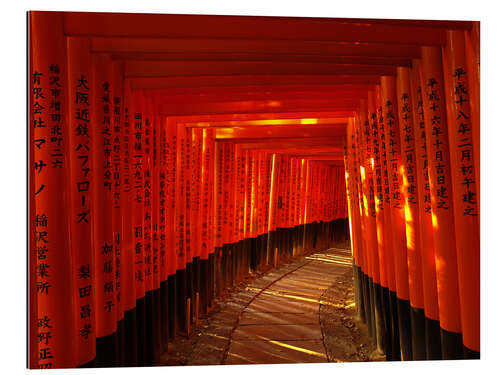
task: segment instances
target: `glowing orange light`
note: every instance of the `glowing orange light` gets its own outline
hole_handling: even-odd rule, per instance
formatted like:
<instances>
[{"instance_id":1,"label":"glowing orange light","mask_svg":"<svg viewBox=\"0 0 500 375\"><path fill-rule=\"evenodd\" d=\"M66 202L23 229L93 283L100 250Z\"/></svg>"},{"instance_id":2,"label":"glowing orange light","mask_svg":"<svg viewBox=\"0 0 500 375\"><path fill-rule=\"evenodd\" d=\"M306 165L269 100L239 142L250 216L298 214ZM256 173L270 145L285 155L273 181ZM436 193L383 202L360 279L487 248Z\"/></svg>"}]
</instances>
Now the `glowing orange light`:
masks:
<instances>
[{"instance_id":1,"label":"glowing orange light","mask_svg":"<svg viewBox=\"0 0 500 375\"><path fill-rule=\"evenodd\" d=\"M318 120L314 118L309 118L311 119L301 119L300 122L302 124L317 124L318 122Z\"/></svg>"},{"instance_id":2,"label":"glowing orange light","mask_svg":"<svg viewBox=\"0 0 500 375\"><path fill-rule=\"evenodd\" d=\"M360 170L362 181L366 180L365 179L365 170L363 166L360 166Z\"/></svg>"},{"instance_id":3,"label":"glowing orange light","mask_svg":"<svg viewBox=\"0 0 500 375\"><path fill-rule=\"evenodd\" d=\"M281 106L281 102L277 101L268 101L268 103L267 103L269 107L279 107Z\"/></svg>"},{"instance_id":4,"label":"glowing orange light","mask_svg":"<svg viewBox=\"0 0 500 375\"><path fill-rule=\"evenodd\" d=\"M431 214L432 224L433 228L437 229L439 226L436 215L433 213Z\"/></svg>"}]
</instances>

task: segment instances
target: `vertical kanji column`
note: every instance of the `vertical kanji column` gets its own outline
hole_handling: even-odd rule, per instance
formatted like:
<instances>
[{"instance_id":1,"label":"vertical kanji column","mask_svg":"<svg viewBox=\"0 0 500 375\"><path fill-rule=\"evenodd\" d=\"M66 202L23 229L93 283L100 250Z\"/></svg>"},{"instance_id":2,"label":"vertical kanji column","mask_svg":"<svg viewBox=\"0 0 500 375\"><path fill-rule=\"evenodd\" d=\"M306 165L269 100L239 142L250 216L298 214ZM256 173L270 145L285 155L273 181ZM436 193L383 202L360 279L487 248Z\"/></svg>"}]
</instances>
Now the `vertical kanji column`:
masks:
<instances>
[{"instance_id":1,"label":"vertical kanji column","mask_svg":"<svg viewBox=\"0 0 500 375\"><path fill-rule=\"evenodd\" d=\"M404 196L402 171L400 133L397 112L397 103L396 80L394 76L381 76L381 90L384 118L387 166L389 178L392 230L393 248L397 294L398 317L400 338L401 360L412 360L410 312L406 233L406 226L404 204Z\"/></svg>"},{"instance_id":2,"label":"vertical kanji column","mask_svg":"<svg viewBox=\"0 0 500 375\"><path fill-rule=\"evenodd\" d=\"M209 270L208 275L209 280L208 295L208 304L210 305L214 297L214 282L215 246L215 192L213 188L215 184L215 139L214 130L210 129L206 131L206 154L208 193L208 205L207 209L208 225L207 241L208 263Z\"/></svg>"},{"instance_id":3,"label":"vertical kanji column","mask_svg":"<svg viewBox=\"0 0 500 375\"><path fill-rule=\"evenodd\" d=\"M462 322L464 353L467 358L479 358L480 346L480 248L478 182L479 173L475 172L479 164L475 159L480 153L475 148L480 144L474 142L474 137L480 132L473 132L474 128L479 126L472 114L471 105L471 77L475 72L469 71L466 62L465 40L463 31L447 31L447 45L444 51L447 58L445 73L445 83L447 83L448 131L450 150L451 173L453 180L453 199L456 237L458 273Z\"/></svg>"},{"instance_id":4,"label":"vertical kanji column","mask_svg":"<svg viewBox=\"0 0 500 375\"><path fill-rule=\"evenodd\" d=\"M29 320L29 368L68 368L89 362L95 358L95 346L90 332L90 340L80 337L78 330L86 324L94 325L91 317L81 322L74 308L77 299L73 282L72 254L69 239L70 223L78 220L72 209L70 194L76 187L67 184L69 166L71 162L69 151L71 147L69 140L72 129L69 121L70 113L67 105L69 84L67 74L66 45L64 35L62 14L38 12L30 12L28 21L30 45L29 76L29 141L28 150L30 165L29 205L31 218L29 232L29 270L30 292L28 296Z\"/></svg>"},{"instance_id":5,"label":"vertical kanji column","mask_svg":"<svg viewBox=\"0 0 500 375\"><path fill-rule=\"evenodd\" d=\"M116 308L117 324L117 338L118 352L117 364L121 366L125 366L125 335L124 302L122 298L122 288L123 284L122 263L123 219L124 213L122 209L123 181L123 160L125 156L123 144L123 118L124 114L123 107L123 63L114 61L112 70L113 74L111 82L112 91L111 128L112 138L111 142L112 148L111 156L112 170L112 219L113 245L115 256L114 272L115 276L115 287L117 310Z\"/></svg>"},{"instance_id":6,"label":"vertical kanji column","mask_svg":"<svg viewBox=\"0 0 500 375\"><path fill-rule=\"evenodd\" d=\"M166 232L167 262L168 286L168 320L169 338L174 339L176 334L177 314L177 261L176 238L176 214L175 210L176 204L177 148L177 131L175 123L169 118L164 118L162 124L165 128L166 136L165 146L166 160L165 176L166 184Z\"/></svg>"},{"instance_id":7,"label":"vertical kanji column","mask_svg":"<svg viewBox=\"0 0 500 375\"><path fill-rule=\"evenodd\" d=\"M135 134L134 109L132 101L132 97L129 80L125 80L123 90L123 132L122 155L123 153L122 184L123 188L120 196L123 228L121 240L121 274L122 276L120 280L122 293L121 294L123 304L125 325L125 354L124 352L125 361L124 365L129 366L137 366L137 325L135 266L135 239L133 213L133 201L135 190L135 173L134 156Z\"/></svg>"},{"instance_id":8,"label":"vertical kanji column","mask_svg":"<svg viewBox=\"0 0 500 375\"><path fill-rule=\"evenodd\" d=\"M363 278L362 271L363 273L362 255L363 247L358 196L358 183L357 170L355 162L355 138L353 122L352 118L349 118L346 131L345 160L345 167L346 171L345 175L346 181L348 205L350 233L354 272L354 283L356 304L358 315L363 322L366 322L366 317L364 313Z\"/></svg>"},{"instance_id":9,"label":"vertical kanji column","mask_svg":"<svg viewBox=\"0 0 500 375\"><path fill-rule=\"evenodd\" d=\"M96 88L92 87L91 74L91 64L88 38L69 37L67 41L68 55L68 86L69 90L68 101L70 131L69 135L70 149L70 158L71 230L71 243L74 281L75 312L77 320L78 346L84 350L93 352L94 343L97 332L97 317L99 313L96 301L97 294L96 290L97 286L94 259L95 254L92 239L92 228L94 216L92 212L92 200L94 195L92 181L92 142L93 128L96 124L91 123L92 113L91 90Z\"/></svg>"},{"instance_id":10,"label":"vertical kanji column","mask_svg":"<svg viewBox=\"0 0 500 375\"><path fill-rule=\"evenodd\" d=\"M221 272L223 252L223 232L224 228L223 221L223 178L223 164L224 148L222 142L215 142L215 148L214 163L215 167L214 184L215 210L215 240L216 284L216 288L217 296L219 296L222 291L222 284L223 282Z\"/></svg>"},{"instance_id":11,"label":"vertical kanji column","mask_svg":"<svg viewBox=\"0 0 500 375\"><path fill-rule=\"evenodd\" d=\"M155 310L155 300L154 293L155 287L153 269L154 266L153 261L153 214L154 210L153 205L154 201L153 196L153 131L151 109L148 97L141 93L139 104L141 108L143 123L143 206L143 234L144 270L143 274L145 281L145 337L146 341L145 346L145 365L151 365L154 361L154 354L155 350L154 346L155 336L157 331L156 327Z\"/></svg>"},{"instance_id":12,"label":"vertical kanji column","mask_svg":"<svg viewBox=\"0 0 500 375\"><path fill-rule=\"evenodd\" d=\"M426 141L429 164L429 181L430 187L436 261L437 283L443 359L455 359L463 357L461 327L460 304L459 290L453 201L451 197L452 191L452 185L447 121L445 104L443 78L443 70L440 47L422 47L422 78L424 113L426 133Z\"/></svg>"},{"instance_id":13,"label":"vertical kanji column","mask_svg":"<svg viewBox=\"0 0 500 375\"><path fill-rule=\"evenodd\" d=\"M366 178L363 165L361 151L361 130L357 123L359 122L359 118L355 117L350 119L353 130L355 147L353 148L354 163L355 168L360 171L357 179L358 189L358 198L360 221L360 226L362 233L366 233L366 222L364 217L365 213L365 203L366 199L364 195L364 190L363 186L365 178ZM372 334L373 326L373 319L371 297L369 285L369 278L371 274L371 267L369 259L369 250L366 239L363 235L361 239L363 251L361 252L362 256L362 278L363 300L364 314L370 335Z\"/></svg>"},{"instance_id":14,"label":"vertical kanji column","mask_svg":"<svg viewBox=\"0 0 500 375\"><path fill-rule=\"evenodd\" d=\"M113 244L112 191L112 164L111 160L112 144L112 92L111 81L113 74L110 56L103 54L91 54L92 73L89 84L92 89L90 94L92 113L88 123L91 135L91 152L92 166L91 183L93 190L91 198L93 249L95 260L95 296L96 318L96 365L103 367L113 366L116 362L117 348L116 342L117 314L117 304L115 290L115 276L114 269L116 261ZM83 111L77 106L76 110L82 114L79 118L83 119Z\"/></svg>"},{"instance_id":15,"label":"vertical kanji column","mask_svg":"<svg viewBox=\"0 0 500 375\"><path fill-rule=\"evenodd\" d=\"M141 94L138 92L131 92L132 110L132 125L131 134L132 134L130 146L131 152L132 186L132 225L134 256L134 263L136 310L137 354L137 364L142 367L145 363L145 345L146 339L145 335L146 307L145 302L146 280L144 273L145 269L144 264L144 167L144 126L143 109L141 105Z\"/></svg>"},{"instance_id":16,"label":"vertical kanji column","mask_svg":"<svg viewBox=\"0 0 500 375\"><path fill-rule=\"evenodd\" d=\"M412 343L413 360L421 360L426 359L424 305L422 271L422 251L420 237L420 226L418 201L415 138L412 111L412 103L414 99L410 90L410 69L406 67L397 67L397 92L399 124L403 171L404 206L405 208L406 236L408 271Z\"/></svg>"},{"instance_id":17,"label":"vertical kanji column","mask_svg":"<svg viewBox=\"0 0 500 375\"><path fill-rule=\"evenodd\" d=\"M384 186L383 165L380 134L384 129L380 129L377 113L376 91L368 91L368 118L370 135L372 146L373 182L376 229L376 234L378 246L378 264L380 275L380 290L378 294L380 301L380 309L382 313L383 321L381 324L381 334L380 341L383 346L383 350L386 354L387 359L392 359L392 345L391 334L390 311L389 279L387 267L387 262L392 260L388 260L387 257L392 257L388 243L392 239L386 234L385 221Z\"/></svg>"},{"instance_id":18,"label":"vertical kanji column","mask_svg":"<svg viewBox=\"0 0 500 375\"><path fill-rule=\"evenodd\" d=\"M191 228L191 245L193 260L193 277L194 285L193 287L194 293L200 293L200 255L201 232L202 218L200 213L201 211L202 178L201 174L202 162L203 129L199 128L191 128L192 138L192 164L191 173L192 189L191 198L191 219L192 223Z\"/></svg>"},{"instance_id":19,"label":"vertical kanji column","mask_svg":"<svg viewBox=\"0 0 500 375\"><path fill-rule=\"evenodd\" d=\"M191 129L183 126L184 140L184 170L183 174L184 178L184 194L183 198L184 204L184 248L185 258L186 280L186 285L187 297L190 301L190 313L189 317L185 318L191 320L193 311L194 293L194 273L193 264L192 241L192 231L193 223L191 219L192 187L192 134Z\"/></svg>"},{"instance_id":20,"label":"vertical kanji column","mask_svg":"<svg viewBox=\"0 0 500 375\"><path fill-rule=\"evenodd\" d=\"M209 305L210 275L209 263L210 245L209 241L210 237L209 232L211 231L210 220L210 184L209 184L211 156L209 152L208 142L210 141L209 136L210 129L202 129L201 170L200 172L201 176L200 218L199 222L200 228L200 304L200 310L202 314L206 314Z\"/></svg>"},{"instance_id":21,"label":"vertical kanji column","mask_svg":"<svg viewBox=\"0 0 500 375\"><path fill-rule=\"evenodd\" d=\"M177 124L176 174L175 179L175 211L176 223L175 223L177 262L177 268L176 275L177 283L176 288L178 293L177 306L177 320L179 328L184 332L186 329L186 315L187 299L186 260L185 228L186 196L185 176L187 172L186 169L186 129L183 124Z\"/></svg>"},{"instance_id":22,"label":"vertical kanji column","mask_svg":"<svg viewBox=\"0 0 500 375\"><path fill-rule=\"evenodd\" d=\"M480 23L477 21L473 21L471 30L464 33L465 41L465 51L466 65L468 73L468 79L470 95L469 96L469 102L471 113L471 122L476 125L472 127L472 138L474 146L474 168L476 180L476 189L478 204L480 203L480 125L480 41Z\"/></svg>"},{"instance_id":23,"label":"vertical kanji column","mask_svg":"<svg viewBox=\"0 0 500 375\"><path fill-rule=\"evenodd\" d=\"M160 290L162 346L163 353L168 351L168 338L169 334L168 319L169 318L168 311L169 304L168 303L169 298L168 291L168 269L169 265L168 252L168 236L167 225L168 221L167 217L168 207L167 178L168 153L167 142L167 133L164 118L159 114L158 105L155 101L155 119L157 135L159 139L158 162L158 189L159 199L158 226L159 246Z\"/></svg>"},{"instance_id":24,"label":"vertical kanji column","mask_svg":"<svg viewBox=\"0 0 500 375\"><path fill-rule=\"evenodd\" d=\"M357 158L360 171L360 186L362 210L361 219L361 223L363 231L366 235L363 237L365 246L366 266L366 274L365 285L367 298L368 316L368 327L370 336L377 339L377 328L375 316L376 305L375 298L374 282L375 276L378 271L374 261L375 253L378 253L375 228L375 206L373 190L373 175L371 171L371 161L368 156L367 147L369 148L366 138L369 134L369 125L366 112L366 100L362 99L360 105L360 109L355 119L355 125L357 136Z\"/></svg>"},{"instance_id":25,"label":"vertical kanji column","mask_svg":"<svg viewBox=\"0 0 500 375\"><path fill-rule=\"evenodd\" d=\"M439 311L437 295L436 272L436 263L435 259L433 225L428 167L428 160L424 114L421 82L420 77L420 60L412 60L411 81L411 88L414 122L416 167L417 169L417 179L421 246L424 307L425 323L426 359L436 360L442 358L439 322Z\"/></svg>"}]
</instances>

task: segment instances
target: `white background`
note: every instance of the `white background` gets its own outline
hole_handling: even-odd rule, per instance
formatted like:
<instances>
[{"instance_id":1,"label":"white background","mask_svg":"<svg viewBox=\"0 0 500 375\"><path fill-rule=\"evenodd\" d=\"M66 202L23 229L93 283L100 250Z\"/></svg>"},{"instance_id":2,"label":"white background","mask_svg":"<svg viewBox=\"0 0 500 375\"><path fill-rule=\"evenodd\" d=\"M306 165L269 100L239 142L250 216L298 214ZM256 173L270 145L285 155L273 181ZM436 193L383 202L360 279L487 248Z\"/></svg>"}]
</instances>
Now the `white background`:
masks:
<instances>
[{"instance_id":1,"label":"white background","mask_svg":"<svg viewBox=\"0 0 500 375\"><path fill-rule=\"evenodd\" d=\"M500 275L498 232L499 157L499 81L500 57L498 53L500 13L493 1L441 1L437 0L361 1L350 0L346 2L309 0L297 1L248 0L244 2L221 0L179 0L175 2L142 0L102 1L27 1L3 0L0 15L1 19L0 132L0 198L0 249L1 255L0 282L0 373L7 374L26 372L26 219L26 138L26 10L126 12L284 16L458 20L481 20L481 121L481 167L482 171L481 244L482 255L481 284L482 361L450 361L428 362L297 365L182 367L162 367L143 369L67 370L53 370L49 373L98 374L128 374L137 372L179 374L250 374L256 372L274 373L281 372L301 374L305 372L333 373L339 372L381 374L401 372L408 374L426 372L430 373L497 372L500 365L496 362L499 355L498 351L500 308L498 301L500 297L499 287Z\"/></svg>"}]
</instances>

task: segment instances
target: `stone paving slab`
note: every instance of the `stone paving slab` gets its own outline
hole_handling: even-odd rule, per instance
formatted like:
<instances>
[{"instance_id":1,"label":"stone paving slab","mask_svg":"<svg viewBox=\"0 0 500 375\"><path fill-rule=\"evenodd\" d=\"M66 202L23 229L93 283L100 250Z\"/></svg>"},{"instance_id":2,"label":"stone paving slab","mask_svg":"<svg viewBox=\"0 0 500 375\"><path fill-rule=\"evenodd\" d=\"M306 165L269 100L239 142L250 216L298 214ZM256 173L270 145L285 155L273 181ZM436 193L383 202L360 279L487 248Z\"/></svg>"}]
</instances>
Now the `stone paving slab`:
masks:
<instances>
[{"instance_id":1,"label":"stone paving slab","mask_svg":"<svg viewBox=\"0 0 500 375\"><path fill-rule=\"evenodd\" d=\"M320 340L284 341L251 341L253 342L233 340L225 364L274 364L297 363L316 363L327 362L327 358L324 352L323 342Z\"/></svg>"},{"instance_id":2,"label":"stone paving slab","mask_svg":"<svg viewBox=\"0 0 500 375\"><path fill-rule=\"evenodd\" d=\"M239 324L240 326L262 324L262 321L270 322L275 325L308 324L312 324L311 322L316 316L315 314L301 313L282 313L284 312L276 313L262 312L258 313L254 312L243 312L240 319Z\"/></svg>"},{"instance_id":3,"label":"stone paving slab","mask_svg":"<svg viewBox=\"0 0 500 375\"><path fill-rule=\"evenodd\" d=\"M305 301L299 301L288 298L269 295L261 296L245 309L249 312L279 312L302 313L311 313L318 312L319 308L319 304Z\"/></svg>"},{"instance_id":4,"label":"stone paving slab","mask_svg":"<svg viewBox=\"0 0 500 375\"><path fill-rule=\"evenodd\" d=\"M278 325L270 324L252 325L240 326L232 333L232 340L242 341L245 340L308 340L316 339L321 340L322 338L321 328L319 324L319 320L316 316L316 323L313 319L308 325Z\"/></svg>"}]
</instances>

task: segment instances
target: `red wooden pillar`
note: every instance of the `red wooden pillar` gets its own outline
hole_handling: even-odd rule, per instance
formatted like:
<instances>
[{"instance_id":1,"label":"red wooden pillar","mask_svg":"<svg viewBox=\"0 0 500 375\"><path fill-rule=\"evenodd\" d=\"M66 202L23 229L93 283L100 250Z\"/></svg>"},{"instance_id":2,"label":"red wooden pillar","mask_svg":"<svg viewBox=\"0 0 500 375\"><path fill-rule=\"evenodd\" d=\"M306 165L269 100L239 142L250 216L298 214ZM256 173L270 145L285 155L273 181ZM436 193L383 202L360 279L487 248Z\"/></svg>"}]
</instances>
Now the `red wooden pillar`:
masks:
<instances>
[{"instance_id":1,"label":"red wooden pillar","mask_svg":"<svg viewBox=\"0 0 500 375\"><path fill-rule=\"evenodd\" d=\"M474 142L474 128L479 128L479 123L475 123L471 108L471 86L469 76L474 75L474 71L469 71L466 62L466 49L464 31L447 31L447 45L444 49L446 67L444 79L446 84L448 131L450 150L451 174L453 181L453 199L457 253L458 275L463 336L463 341L465 348L464 354L468 357L479 358L480 346L480 252L478 182L479 173L475 171L479 164L474 158L480 154L475 148L480 144Z\"/></svg>"},{"instance_id":2,"label":"red wooden pillar","mask_svg":"<svg viewBox=\"0 0 500 375\"><path fill-rule=\"evenodd\" d=\"M202 157L203 129L199 128L191 128L192 140L192 158L191 179L192 183L191 196L191 219L192 223L191 228L191 245L193 260L193 271L194 293L200 294L200 274L201 270L200 265L200 257L201 253L200 249L201 237L201 203L202 175L201 177ZM198 303L201 301L198 298Z\"/></svg>"},{"instance_id":3,"label":"red wooden pillar","mask_svg":"<svg viewBox=\"0 0 500 375\"><path fill-rule=\"evenodd\" d=\"M430 189L428 167L428 160L422 92L422 88L420 82L420 60L413 60L411 74L411 90L414 121L415 145L415 152L417 173L418 201L419 207L420 237L422 253L422 266L424 309L426 326L426 358L435 360L442 358L439 325L439 311L437 295L436 272L436 266L434 246Z\"/></svg>"},{"instance_id":4,"label":"red wooden pillar","mask_svg":"<svg viewBox=\"0 0 500 375\"><path fill-rule=\"evenodd\" d=\"M292 156L290 163L290 182L289 189L290 192L288 200L289 201L288 220L291 237L291 254L294 258L296 255L296 247L294 235L295 223L295 216L296 198L297 188L296 184L297 182L298 158Z\"/></svg>"},{"instance_id":5,"label":"red wooden pillar","mask_svg":"<svg viewBox=\"0 0 500 375\"><path fill-rule=\"evenodd\" d=\"M177 314L177 260L176 237L176 190L177 160L177 131L175 123L169 118L162 118L162 125L165 129L165 178L166 210L165 232L166 238L166 251L168 290L168 330L169 338L174 339L176 334Z\"/></svg>"},{"instance_id":6,"label":"red wooden pillar","mask_svg":"<svg viewBox=\"0 0 500 375\"><path fill-rule=\"evenodd\" d=\"M248 215L249 199L249 175L249 151L244 149L242 156L242 161L243 167L242 171L243 175L242 180L244 194L243 192L243 228L244 247L244 260L243 264L244 270L244 274L246 275L249 269L249 261L248 263L251 242L248 230L248 221L249 213Z\"/></svg>"},{"instance_id":7,"label":"red wooden pillar","mask_svg":"<svg viewBox=\"0 0 500 375\"><path fill-rule=\"evenodd\" d=\"M222 264L221 264L223 252L222 248L223 246L224 225L223 221L224 209L224 183L223 174L224 148L222 142L215 142L214 171L214 189L215 209L214 213L215 225L215 254L216 284L217 297L222 293L223 283L221 271Z\"/></svg>"},{"instance_id":8,"label":"red wooden pillar","mask_svg":"<svg viewBox=\"0 0 500 375\"><path fill-rule=\"evenodd\" d=\"M410 90L410 69L406 67L397 67L397 93L400 137L401 141L401 151L403 170L404 205L405 209L407 256L411 321L412 344L413 360L422 360L426 358L424 305L422 273L422 248L420 238L420 225L418 199L416 155L415 148L415 137L412 110L413 96Z\"/></svg>"},{"instance_id":9,"label":"red wooden pillar","mask_svg":"<svg viewBox=\"0 0 500 375\"><path fill-rule=\"evenodd\" d=\"M375 188L374 183L374 166L373 143L373 136L369 119L368 114L367 100L361 100L360 117L360 124L362 137L362 147L361 154L363 158L362 161L365 171L364 194L366 200L365 213L367 233L367 244L369 247L368 253L370 254L373 283L377 285L377 289L380 285L380 272L379 263L376 218ZM374 296L380 293L374 292Z\"/></svg>"},{"instance_id":10,"label":"red wooden pillar","mask_svg":"<svg viewBox=\"0 0 500 375\"><path fill-rule=\"evenodd\" d=\"M308 226L310 214L310 205L311 199L310 195L311 187L311 161L307 159L306 163L305 182L305 196L304 211L303 240L303 248L306 253L309 249L307 240L308 232Z\"/></svg>"},{"instance_id":11,"label":"red wooden pillar","mask_svg":"<svg viewBox=\"0 0 500 375\"><path fill-rule=\"evenodd\" d=\"M385 126L380 85L376 85L376 107L378 131L378 139L380 147L380 156L381 182L383 194L380 196L381 200L381 206L383 210L383 229L385 261L386 276L389 292L389 302L396 298L396 279L394 267L394 254L392 236L392 221L391 217L389 177L387 157L387 147L385 133ZM391 345L396 345L398 350L394 347L390 347L395 355L399 356L399 341L397 343L392 341ZM386 309L390 315L390 302ZM391 327L391 331L394 337L394 333Z\"/></svg>"},{"instance_id":12,"label":"red wooden pillar","mask_svg":"<svg viewBox=\"0 0 500 375\"><path fill-rule=\"evenodd\" d=\"M363 259L362 255L363 249L363 245L361 227L361 222L358 197L358 174L356 166L355 138L353 118L350 118L346 130L346 140L344 162L345 165L346 191L348 202L349 222L351 245L353 259L354 273L354 281L356 304L358 315L364 323L366 322L363 288Z\"/></svg>"},{"instance_id":13,"label":"red wooden pillar","mask_svg":"<svg viewBox=\"0 0 500 375\"><path fill-rule=\"evenodd\" d=\"M275 251L277 242L276 223L276 203L277 181L277 156L274 152L271 156L270 174L269 197L269 205L268 203L269 210L267 222L268 240L267 250L266 265L270 264L272 258L272 264L277 268L277 262L276 255Z\"/></svg>"},{"instance_id":14,"label":"red wooden pillar","mask_svg":"<svg viewBox=\"0 0 500 375\"><path fill-rule=\"evenodd\" d=\"M117 364L121 365L125 365L125 338L124 303L122 293L123 282L122 281L125 276L122 274L123 250L123 221L124 211L122 210L123 182L123 175L124 169L123 160L125 157L124 147L123 118L124 114L123 107L124 103L123 70L123 63L119 62L113 62L113 74L111 82L112 92L111 122L112 136L111 142L112 150L111 154L112 172L112 219L113 247L115 255L114 271L115 277L116 310L117 328L118 337L117 341L118 345L118 353Z\"/></svg>"},{"instance_id":15,"label":"red wooden pillar","mask_svg":"<svg viewBox=\"0 0 500 375\"><path fill-rule=\"evenodd\" d=\"M92 226L92 233L95 270L95 298L96 320L96 366L113 366L117 361L116 355L117 303L115 291L115 274L114 269L116 261L113 244L112 191L112 126L111 122L112 114L112 94L111 79L113 75L111 58L103 54L92 54L91 65L91 77L88 82L92 89L90 93L92 113L88 123L91 133L91 184L93 189L91 198Z\"/></svg>"},{"instance_id":16,"label":"red wooden pillar","mask_svg":"<svg viewBox=\"0 0 500 375\"><path fill-rule=\"evenodd\" d=\"M210 293L211 277L209 255L212 249L210 243L210 233L213 231L210 222L211 215L210 194L211 186L209 182L212 161L210 159L209 147L210 137L209 135L210 129L206 128L201 130L202 143L200 159L201 165L200 175L201 179L199 223L200 233L200 295L201 313L206 314L211 297Z\"/></svg>"},{"instance_id":17,"label":"red wooden pillar","mask_svg":"<svg viewBox=\"0 0 500 375\"><path fill-rule=\"evenodd\" d=\"M373 163L373 170L372 175L373 179L374 203L376 227L376 233L378 248L378 265L380 273L380 284L382 288L388 288L386 264L387 260L385 258L387 255L386 243L388 239L384 237L384 191L382 169L382 161L380 148L379 129L377 117L375 91L368 91L368 116L369 128L366 130L369 131L372 145L371 147Z\"/></svg>"},{"instance_id":18,"label":"red wooden pillar","mask_svg":"<svg viewBox=\"0 0 500 375\"><path fill-rule=\"evenodd\" d=\"M471 114L471 122L475 124L472 128L472 137L474 153L474 168L476 180L476 188L478 207L480 204L480 122L480 23L476 21L477 22L472 22L472 29L464 33L465 41L465 64L469 73L468 76L469 89L470 93L469 98L469 102Z\"/></svg>"},{"instance_id":19,"label":"red wooden pillar","mask_svg":"<svg viewBox=\"0 0 500 375\"><path fill-rule=\"evenodd\" d=\"M93 133L91 123L93 109L91 100L92 90L97 89L92 86L91 71L91 64L88 38L67 38L68 58L68 84L69 88L68 105L70 130L69 134L70 148L70 171L71 217L75 218L71 222L71 244L73 264L75 309L77 336L78 365L85 364L94 357L94 341L98 333L97 326L97 315L105 313L97 307L97 287L96 272L94 260L95 253L92 241L92 225L97 216L92 214L93 210L92 204L95 189L92 183L94 173L92 160L93 156L91 145Z\"/></svg>"},{"instance_id":20,"label":"red wooden pillar","mask_svg":"<svg viewBox=\"0 0 500 375\"><path fill-rule=\"evenodd\" d=\"M176 164L177 136L175 126L166 118L164 118L161 125L165 127L165 161L166 205L166 236L167 258L167 271L169 278L169 299L170 297L171 279L174 284L175 283L174 278L177 268L176 240L175 221L175 185L177 169Z\"/></svg>"},{"instance_id":21,"label":"red wooden pillar","mask_svg":"<svg viewBox=\"0 0 500 375\"><path fill-rule=\"evenodd\" d=\"M186 267L188 261L186 251L186 175L188 172L186 168L186 157L187 133L184 124L176 124L176 154L175 161L176 165L175 188L175 237L176 239L175 246L177 257L176 284L177 294L177 321L178 325L182 331L186 332L186 317L187 299L188 297Z\"/></svg>"},{"instance_id":22,"label":"red wooden pillar","mask_svg":"<svg viewBox=\"0 0 500 375\"><path fill-rule=\"evenodd\" d=\"M206 247L202 247L202 257L207 265L207 278L208 282L207 291L207 309L211 302L214 296L214 282L215 236L216 225L215 218L215 205L216 205L214 193L215 179L215 152L214 131L211 129L204 129L203 153L204 167L206 183L204 179L205 195L204 201L206 201L207 205L203 205L205 221L206 221Z\"/></svg>"},{"instance_id":23,"label":"red wooden pillar","mask_svg":"<svg viewBox=\"0 0 500 375\"><path fill-rule=\"evenodd\" d=\"M137 361L138 365L144 365L145 361L145 323L146 315L145 302L146 282L144 262L144 172L145 165L144 150L144 126L143 110L141 103L140 93L136 92L131 92L131 140L130 144L131 154L132 194L131 193L132 204L132 226L134 257L135 291L136 307L137 353Z\"/></svg>"},{"instance_id":24,"label":"red wooden pillar","mask_svg":"<svg viewBox=\"0 0 500 375\"><path fill-rule=\"evenodd\" d=\"M367 103L365 99L361 99L360 109L355 120L355 125L358 135L357 140L359 169L360 167L362 202L362 212L361 219L364 235L365 250L367 265L367 278L365 281L365 287L367 296L368 316L368 326L370 335L376 339L377 346L381 351L381 339L382 335L380 323L380 302L377 297L378 293L375 290L375 284L379 285L380 281L380 275L378 265L378 246L376 234L376 218L373 179L373 171L371 159L370 125L367 116Z\"/></svg>"},{"instance_id":25,"label":"red wooden pillar","mask_svg":"<svg viewBox=\"0 0 500 375\"><path fill-rule=\"evenodd\" d=\"M374 171L373 178L375 202L376 227L378 247L378 263L380 271L380 279L381 287L378 295L380 299L380 307L382 311L383 322L381 322L382 339L380 343L385 353L388 360L399 358L399 343L396 343L397 335L393 334L395 323L396 321L391 313L391 291L395 296L396 290L396 284L394 271L392 237L390 222L390 206L388 202L390 201L386 154L385 131L383 116L379 115L378 108L380 86L377 86L376 91L368 91L368 120L370 123Z\"/></svg>"},{"instance_id":26,"label":"red wooden pillar","mask_svg":"<svg viewBox=\"0 0 500 375\"><path fill-rule=\"evenodd\" d=\"M241 209L240 211L241 193L240 189L241 169L241 149L239 144L235 144L233 150L233 157L231 162L232 174L232 184L233 188L232 195L232 213L233 219L232 238L233 246L232 269L234 281L236 284L239 280L239 273L241 257L241 244L239 235L240 231L240 217Z\"/></svg>"},{"instance_id":27,"label":"red wooden pillar","mask_svg":"<svg viewBox=\"0 0 500 375\"><path fill-rule=\"evenodd\" d=\"M122 146L123 158L122 178L123 187L120 198L123 223L123 232L121 244L121 276L120 280L122 293L121 294L123 305L125 321L125 365L130 366L137 366L137 359L136 298L135 265L135 234L133 228L134 224L133 215L133 204L135 176L134 173L135 168L133 154L134 156L135 135L134 129L135 125L131 90L129 81L125 80L123 92L123 148Z\"/></svg>"},{"instance_id":28,"label":"red wooden pillar","mask_svg":"<svg viewBox=\"0 0 500 375\"><path fill-rule=\"evenodd\" d=\"M154 178L154 160L153 120L151 104L149 97L141 95L140 100L143 122L143 194L143 240L144 262L145 296L145 364L149 365L153 363L155 359L155 341L159 330L157 326L157 319L155 299L154 295L156 289L155 285L154 264L154 200L153 196Z\"/></svg>"},{"instance_id":29,"label":"red wooden pillar","mask_svg":"<svg viewBox=\"0 0 500 375\"><path fill-rule=\"evenodd\" d=\"M61 14L37 12L30 12L28 21L30 45L29 76L29 104L30 108L28 149L30 166L29 204L30 208L29 251L30 292L28 297L29 319L29 368L67 368L90 362L95 356L95 348L91 333L89 341L79 336L79 330L85 324L94 324L91 320L80 322L74 309L76 301L73 270L71 266L72 253L69 240L70 229L78 219L69 200L77 186L68 186L68 170L72 164L70 135L74 129L69 121L68 92L72 87L68 78L66 47L63 29L63 19Z\"/></svg>"},{"instance_id":30,"label":"red wooden pillar","mask_svg":"<svg viewBox=\"0 0 500 375\"><path fill-rule=\"evenodd\" d=\"M169 251L168 244L168 233L167 226L168 220L167 216L168 210L167 173L168 158L167 137L167 132L164 119L158 112L157 103L154 103L156 107L155 112L155 124L158 140L158 202L158 221L159 253L160 302L162 349L163 352L168 351L169 323L169 286L168 282L169 272L169 262L168 255Z\"/></svg>"},{"instance_id":31,"label":"red wooden pillar","mask_svg":"<svg viewBox=\"0 0 500 375\"><path fill-rule=\"evenodd\" d=\"M443 80L443 68L441 58L441 50L437 47L422 47L422 79L424 112L426 132L426 141L429 163L429 177L434 234L438 295L443 356L444 359L463 358L462 349L461 324L456 245L453 202L451 198L452 194L452 185L448 133L448 123L446 115Z\"/></svg>"},{"instance_id":32,"label":"red wooden pillar","mask_svg":"<svg viewBox=\"0 0 500 375\"><path fill-rule=\"evenodd\" d=\"M384 119L387 163L390 184L389 185L391 197L391 212L393 240L393 249L395 269L397 293L398 317L400 338L401 360L412 360L409 291L406 234L406 228L404 204L404 199L405 193L403 187L400 134L397 113L397 103L396 80L394 76L381 76L381 88Z\"/></svg>"}]
</instances>

